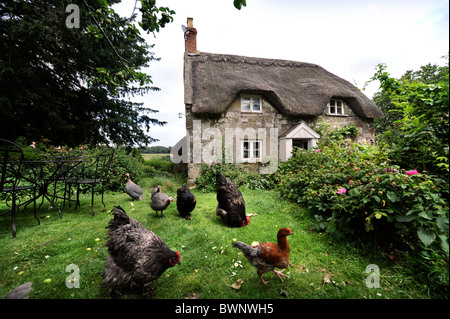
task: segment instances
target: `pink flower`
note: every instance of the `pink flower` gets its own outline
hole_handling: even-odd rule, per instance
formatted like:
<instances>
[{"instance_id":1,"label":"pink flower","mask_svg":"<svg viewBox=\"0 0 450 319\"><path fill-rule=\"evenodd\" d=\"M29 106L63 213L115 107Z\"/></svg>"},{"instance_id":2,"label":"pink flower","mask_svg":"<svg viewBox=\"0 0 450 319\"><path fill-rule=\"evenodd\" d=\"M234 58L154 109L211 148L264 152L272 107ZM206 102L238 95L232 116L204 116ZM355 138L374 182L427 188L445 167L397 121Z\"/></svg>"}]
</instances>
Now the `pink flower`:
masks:
<instances>
[{"instance_id":1,"label":"pink flower","mask_svg":"<svg viewBox=\"0 0 450 319\"><path fill-rule=\"evenodd\" d=\"M318 149L314 151L316 152L316 153L321 151L321 149Z\"/></svg>"},{"instance_id":2,"label":"pink flower","mask_svg":"<svg viewBox=\"0 0 450 319\"><path fill-rule=\"evenodd\" d=\"M35 148L36 146L36 142L33 141L30 145L30 147Z\"/></svg>"},{"instance_id":3,"label":"pink flower","mask_svg":"<svg viewBox=\"0 0 450 319\"><path fill-rule=\"evenodd\" d=\"M406 171L406 174L409 175L414 175L419 174L417 170L412 170L410 171Z\"/></svg>"},{"instance_id":4,"label":"pink flower","mask_svg":"<svg viewBox=\"0 0 450 319\"><path fill-rule=\"evenodd\" d=\"M341 194L346 193L347 190L344 188L339 188L337 192L337 194Z\"/></svg>"}]
</instances>

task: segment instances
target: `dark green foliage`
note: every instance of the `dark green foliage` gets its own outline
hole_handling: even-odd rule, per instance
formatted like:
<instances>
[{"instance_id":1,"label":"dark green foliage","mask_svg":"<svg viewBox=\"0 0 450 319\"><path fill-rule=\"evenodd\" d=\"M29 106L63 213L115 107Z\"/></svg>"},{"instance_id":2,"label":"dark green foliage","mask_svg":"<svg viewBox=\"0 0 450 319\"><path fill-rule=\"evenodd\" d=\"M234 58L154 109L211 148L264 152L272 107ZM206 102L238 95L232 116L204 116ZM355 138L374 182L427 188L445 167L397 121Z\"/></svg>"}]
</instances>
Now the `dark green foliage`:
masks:
<instances>
[{"instance_id":1,"label":"dark green foliage","mask_svg":"<svg viewBox=\"0 0 450 319\"><path fill-rule=\"evenodd\" d=\"M429 64L422 67L420 71L408 71L399 79L393 79L386 70L386 65L379 65L372 81L376 80L380 82L381 91L375 95L374 100L386 115L386 119L376 120L378 140L389 145L386 150L390 159L396 164L406 169L421 169L448 179L449 125L449 75L448 65L443 67ZM448 54L445 58L448 64Z\"/></svg>"},{"instance_id":2,"label":"dark green foliage","mask_svg":"<svg viewBox=\"0 0 450 319\"><path fill-rule=\"evenodd\" d=\"M140 152L143 154L169 154L171 149L171 147L159 146L151 146L149 147L144 147L140 149Z\"/></svg>"},{"instance_id":3,"label":"dark green foliage","mask_svg":"<svg viewBox=\"0 0 450 319\"><path fill-rule=\"evenodd\" d=\"M139 183L144 177L151 177L155 175L155 168L144 161L144 160L137 149L126 147L116 147L110 169L108 181L105 185L105 189L113 191L123 191L126 180L125 173L130 173L131 178L135 183ZM103 147L90 147L86 145L77 146L73 148L64 146L56 146L52 145L46 140L36 142L31 146L26 144L25 139L21 138L16 141L24 151L24 155L27 160L51 160L56 157L77 156L85 156L88 161L93 161L100 152L102 151Z\"/></svg>"},{"instance_id":4,"label":"dark green foliage","mask_svg":"<svg viewBox=\"0 0 450 319\"><path fill-rule=\"evenodd\" d=\"M159 32L160 28L164 28L167 23L173 22L173 17L171 16L175 14L175 11L171 10L167 7L156 7L156 0L140 0L141 6L140 11L142 14L142 20L139 24L145 31L150 32Z\"/></svg>"},{"instance_id":5,"label":"dark green foliage","mask_svg":"<svg viewBox=\"0 0 450 319\"><path fill-rule=\"evenodd\" d=\"M251 189L272 189L274 185L273 175L262 175L258 173L248 173L238 166L234 164L211 163L211 165L201 164L200 175L195 182L198 187L204 192L216 192L216 176L218 173L222 174L229 179L238 187L245 187Z\"/></svg>"},{"instance_id":6,"label":"dark green foliage","mask_svg":"<svg viewBox=\"0 0 450 319\"><path fill-rule=\"evenodd\" d=\"M150 166L154 168L156 170L162 172L160 171L172 172L173 168L173 162L169 160L169 161L162 159L155 159L157 158L145 161L145 164Z\"/></svg>"},{"instance_id":7,"label":"dark green foliage","mask_svg":"<svg viewBox=\"0 0 450 319\"><path fill-rule=\"evenodd\" d=\"M134 24L135 15L129 19L121 17L103 1L83 1L63 1L9 0L0 4L0 111L0 136L12 140L22 136L31 141L46 138L56 145L63 144L73 147L85 143L94 145L111 141L120 144L146 144L154 140L145 133L144 128L148 131L151 124L163 125L164 123L150 117L149 114L156 112L140 103L131 102L124 97L139 95L158 88L152 86L152 78L139 70L148 66L155 58ZM69 4L78 4L80 15L80 28L70 28L66 26L66 18L70 15L64 11ZM110 5L121 1L109 1Z\"/></svg>"},{"instance_id":8,"label":"dark green foliage","mask_svg":"<svg viewBox=\"0 0 450 319\"><path fill-rule=\"evenodd\" d=\"M236 9L237 8L239 10L243 7L241 6L246 6L246 0L234 0L233 3Z\"/></svg>"},{"instance_id":9,"label":"dark green foliage","mask_svg":"<svg viewBox=\"0 0 450 319\"><path fill-rule=\"evenodd\" d=\"M151 166L146 164L143 159L141 155L134 149L130 152L125 148L116 148L114 159L111 166L109 182L106 186L109 190L118 191L122 191L124 187L127 180L125 174L129 173L131 178L135 183L139 185L143 178L150 177L154 176L156 170Z\"/></svg>"},{"instance_id":10,"label":"dark green foliage","mask_svg":"<svg viewBox=\"0 0 450 319\"><path fill-rule=\"evenodd\" d=\"M390 163L384 154L383 150L375 146L351 144L344 148L335 144L330 144L315 151L308 151L297 149L289 161L282 164L278 172L281 176L281 191L282 195L309 209L316 216L312 226L317 230L326 230L338 238L346 238L360 242L375 241L385 249L391 245L418 255L428 271L440 270L446 280L433 282L434 287L448 284L448 263L449 257L448 234L448 203L441 194L447 181L429 175L425 172L414 170L408 171Z\"/></svg>"}]
</instances>

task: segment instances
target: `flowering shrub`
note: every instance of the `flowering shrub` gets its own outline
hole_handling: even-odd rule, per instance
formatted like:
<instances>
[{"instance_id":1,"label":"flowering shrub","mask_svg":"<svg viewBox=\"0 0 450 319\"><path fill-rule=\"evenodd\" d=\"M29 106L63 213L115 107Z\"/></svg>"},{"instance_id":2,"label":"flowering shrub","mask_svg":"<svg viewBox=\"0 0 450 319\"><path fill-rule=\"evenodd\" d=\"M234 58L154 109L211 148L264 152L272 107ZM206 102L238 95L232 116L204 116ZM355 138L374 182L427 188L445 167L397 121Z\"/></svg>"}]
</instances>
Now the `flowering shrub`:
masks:
<instances>
[{"instance_id":1,"label":"flowering shrub","mask_svg":"<svg viewBox=\"0 0 450 319\"><path fill-rule=\"evenodd\" d=\"M209 165L207 164L201 164L200 172L200 176L196 179L195 183L199 189L200 189L204 192L216 192L216 174L220 173L230 180L238 187L245 187L251 189L269 189L273 188L273 181L271 175L262 175L258 173L248 173L238 166L231 163L220 163L214 162Z\"/></svg>"},{"instance_id":2,"label":"flowering shrub","mask_svg":"<svg viewBox=\"0 0 450 319\"><path fill-rule=\"evenodd\" d=\"M417 170L412 170L410 171L409 171L404 172L408 175L414 175L419 174Z\"/></svg>"},{"instance_id":3,"label":"flowering shrub","mask_svg":"<svg viewBox=\"0 0 450 319\"><path fill-rule=\"evenodd\" d=\"M308 208L314 212L317 225L313 225L314 229L326 230L337 236L353 236L360 238L372 236L385 244L394 243L399 247L420 252L422 257L439 261L441 266L446 269L448 283L448 251L448 204L440 194L441 184L425 172L420 173L416 170L405 171L396 166L392 166L376 146L364 146L352 144L344 148L334 145L325 146L314 152L297 149L289 161L282 164L279 170L281 177L281 194Z\"/></svg>"}]
</instances>

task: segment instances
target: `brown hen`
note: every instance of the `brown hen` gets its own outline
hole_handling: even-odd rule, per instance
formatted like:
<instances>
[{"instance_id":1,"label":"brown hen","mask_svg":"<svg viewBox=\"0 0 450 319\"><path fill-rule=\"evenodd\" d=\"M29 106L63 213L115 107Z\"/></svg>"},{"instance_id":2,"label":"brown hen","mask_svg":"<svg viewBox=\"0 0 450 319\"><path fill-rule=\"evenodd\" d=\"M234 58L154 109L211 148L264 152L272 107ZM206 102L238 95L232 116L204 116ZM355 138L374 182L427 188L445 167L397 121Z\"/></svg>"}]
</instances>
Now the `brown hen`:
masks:
<instances>
[{"instance_id":1,"label":"brown hen","mask_svg":"<svg viewBox=\"0 0 450 319\"><path fill-rule=\"evenodd\" d=\"M250 264L257 268L257 273L262 283L266 285L268 282L263 279L262 276L265 272L273 271L282 282L281 276L288 277L282 273L289 264L289 257L290 247L286 237L293 234L290 228L282 228L278 231L277 238L277 244L265 242L253 247L240 241L233 242L233 246L239 249L243 252L245 257L249 260ZM280 271L275 270L275 268L284 269Z\"/></svg>"}]
</instances>

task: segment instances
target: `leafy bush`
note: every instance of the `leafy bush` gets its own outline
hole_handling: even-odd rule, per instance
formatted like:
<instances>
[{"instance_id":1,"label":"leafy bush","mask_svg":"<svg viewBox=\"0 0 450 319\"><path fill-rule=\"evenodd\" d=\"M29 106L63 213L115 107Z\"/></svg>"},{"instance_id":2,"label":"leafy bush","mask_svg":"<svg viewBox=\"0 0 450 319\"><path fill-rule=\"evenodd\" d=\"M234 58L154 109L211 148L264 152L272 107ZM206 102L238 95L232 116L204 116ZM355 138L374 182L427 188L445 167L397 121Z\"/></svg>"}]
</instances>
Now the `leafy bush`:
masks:
<instances>
[{"instance_id":1,"label":"leafy bush","mask_svg":"<svg viewBox=\"0 0 450 319\"><path fill-rule=\"evenodd\" d=\"M272 189L274 185L274 181L271 175L262 175L258 173L248 173L238 166L234 164L225 163L225 164L215 162L210 165L205 164L201 164L200 175L195 182L198 188L205 192L216 192L216 176L219 172L229 179L238 187L245 187L251 189Z\"/></svg>"},{"instance_id":2,"label":"leafy bush","mask_svg":"<svg viewBox=\"0 0 450 319\"><path fill-rule=\"evenodd\" d=\"M173 163L174 162L170 161L170 156L168 161L164 158L158 159L157 158L145 161L145 164L151 166L156 170L159 171L172 172L173 170Z\"/></svg>"},{"instance_id":3,"label":"leafy bush","mask_svg":"<svg viewBox=\"0 0 450 319\"><path fill-rule=\"evenodd\" d=\"M109 181L105 185L106 189L114 191L122 191L126 181L125 173L130 173L131 177L134 182L139 183L145 177L150 177L154 176L155 170L152 166L146 164L137 149L126 147L119 147L115 149L114 157L110 167ZM94 160L103 149L102 147L91 147L84 145L72 148L65 146L54 146L49 144L48 140L44 140L36 142L28 143L23 138L19 138L16 142L22 149L27 160L51 160L56 157L75 156L85 156L90 161Z\"/></svg>"},{"instance_id":4,"label":"leafy bush","mask_svg":"<svg viewBox=\"0 0 450 319\"><path fill-rule=\"evenodd\" d=\"M204 192L216 192L216 175L220 173L235 183L239 188L239 182L238 178L240 169L234 164L230 164L212 163L211 165L205 164L201 164L200 175L195 181L196 186Z\"/></svg>"},{"instance_id":5,"label":"leafy bush","mask_svg":"<svg viewBox=\"0 0 450 319\"><path fill-rule=\"evenodd\" d=\"M139 152L122 147L118 147L115 151L113 160L110 169L109 180L105 187L110 190L117 191L123 190L126 182L126 178L125 174L129 173L132 180L138 184L145 177L152 177L155 173L155 169L151 166L146 164Z\"/></svg>"},{"instance_id":6,"label":"leafy bush","mask_svg":"<svg viewBox=\"0 0 450 319\"><path fill-rule=\"evenodd\" d=\"M390 164L378 147L374 146L350 144L345 149L332 144L314 151L296 150L290 160L280 166L281 194L313 211L315 218L314 229L325 229L335 236L357 238L361 239L370 237L378 240L380 244L393 244L397 247L417 252L425 259L433 260L433 267L439 266L441 271L448 274L448 258L449 254L448 237L448 204L440 194L442 181L434 178L423 171L419 173L415 170L406 171Z\"/></svg>"},{"instance_id":7,"label":"leafy bush","mask_svg":"<svg viewBox=\"0 0 450 319\"><path fill-rule=\"evenodd\" d=\"M447 65L443 67L431 64L421 67L421 71L415 72L409 71L399 79L392 78L386 70L386 65L380 64L371 80L380 82L381 91L376 94L374 100L385 113L386 119L376 120L378 137L390 145L386 150L393 162L406 169L425 169L448 180L449 128L449 72L447 55Z\"/></svg>"},{"instance_id":8,"label":"leafy bush","mask_svg":"<svg viewBox=\"0 0 450 319\"><path fill-rule=\"evenodd\" d=\"M328 144L336 141L340 141L342 142L347 139L354 140L358 136L360 132L359 128L352 124L347 125L342 127L337 127L332 129L332 124L323 121L319 121L319 122L316 128L317 132L322 136L321 143Z\"/></svg>"}]
</instances>

